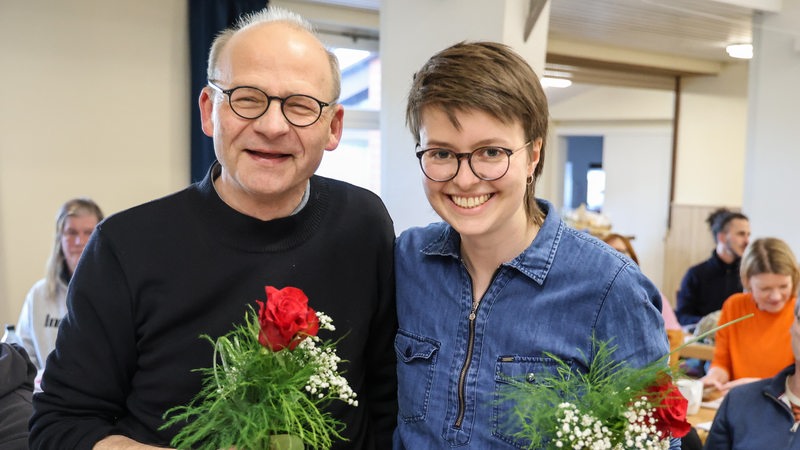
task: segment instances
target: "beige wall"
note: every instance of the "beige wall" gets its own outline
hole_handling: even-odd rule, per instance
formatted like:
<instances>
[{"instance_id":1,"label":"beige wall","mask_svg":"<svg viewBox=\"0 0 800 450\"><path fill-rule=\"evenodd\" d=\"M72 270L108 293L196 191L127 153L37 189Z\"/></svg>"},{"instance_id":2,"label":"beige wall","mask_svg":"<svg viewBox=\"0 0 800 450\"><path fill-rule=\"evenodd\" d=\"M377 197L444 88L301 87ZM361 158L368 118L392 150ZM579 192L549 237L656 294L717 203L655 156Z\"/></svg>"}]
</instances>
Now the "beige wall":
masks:
<instances>
[{"instance_id":1,"label":"beige wall","mask_svg":"<svg viewBox=\"0 0 800 450\"><path fill-rule=\"evenodd\" d=\"M2 100L0 110L0 300L0 323L15 323L27 289L44 274L44 266L50 251L56 211L65 199L77 196L92 196L108 214L168 193L185 185L189 179L188 146L187 37L185 0L73 0L66 2L27 0L0 4L0 54L3 62L0 77Z\"/></svg>"}]
</instances>

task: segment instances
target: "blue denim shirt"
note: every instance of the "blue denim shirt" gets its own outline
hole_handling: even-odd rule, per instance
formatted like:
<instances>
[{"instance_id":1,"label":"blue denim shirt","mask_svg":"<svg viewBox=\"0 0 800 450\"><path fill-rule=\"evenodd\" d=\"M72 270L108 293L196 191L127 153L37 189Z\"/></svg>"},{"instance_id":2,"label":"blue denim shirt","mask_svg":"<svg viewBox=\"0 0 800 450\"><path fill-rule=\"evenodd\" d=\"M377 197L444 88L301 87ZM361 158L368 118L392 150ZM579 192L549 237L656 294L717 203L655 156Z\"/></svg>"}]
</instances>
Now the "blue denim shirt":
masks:
<instances>
[{"instance_id":1,"label":"blue denim shirt","mask_svg":"<svg viewBox=\"0 0 800 450\"><path fill-rule=\"evenodd\" d=\"M655 361L668 353L669 347L660 312L660 293L633 262L591 236L566 227L549 203L539 200L540 206L547 216L532 244L521 254L499 268L471 320L473 300L471 280L460 256L460 235L445 222L404 231L396 241L397 302L399 327L394 344L398 358L399 404L398 426L394 438L395 449L429 449L454 447L478 449L525 448L528 443L515 438L511 420L511 405L500 401L500 391L509 378L524 377L534 383L537 376L553 370L554 362L545 352L553 353L575 369L585 371L585 357L593 358L592 336L618 345L614 357L637 367Z\"/></svg>"}]
</instances>

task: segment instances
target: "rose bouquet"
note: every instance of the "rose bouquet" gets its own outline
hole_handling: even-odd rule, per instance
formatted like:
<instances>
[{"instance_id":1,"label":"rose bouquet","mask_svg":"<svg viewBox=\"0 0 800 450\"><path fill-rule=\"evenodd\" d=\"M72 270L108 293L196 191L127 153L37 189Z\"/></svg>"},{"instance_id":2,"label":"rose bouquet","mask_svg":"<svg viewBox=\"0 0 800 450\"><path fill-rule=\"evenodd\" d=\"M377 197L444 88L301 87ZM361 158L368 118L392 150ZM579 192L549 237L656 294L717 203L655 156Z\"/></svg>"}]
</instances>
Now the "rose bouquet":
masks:
<instances>
[{"instance_id":1,"label":"rose bouquet","mask_svg":"<svg viewBox=\"0 0 800 450\"><path fill-rule=\"evenodd\" d=\"M546 354L556 362L554 374L537 377L535 384L522 379L508 380L510 388L504 394L502 399L514 401L514 419L521 430L516 437L530 442L530 448L561 449L623 450L632 449L669 449L671 439L685 436L692 427L686 420L687 401L671 380L680 374L671 372L667 362L670 355L716 331L753 316L750 314L717 327L692 339L657 361L642 367L635 368L612 358L616 347L607 342L593 341L595 358L587 364L587 372L574 371L569 364L552 354Z\"/></svg>"},{"instance_id":2,"label":"rose bouquet","mask_svg":"<svg viewBox=\"0 0 800 450\"><path fill-rule=\"evenodd\" d=\"M669 449L670 438L683 436L691 429L686 419L687 402L673 383L665 364L654 364L641 368L633 368L612 359L614 347L603 341L596 344L595 358L588 365L588 372L574 372L567 363L551 354L547 355L556 361L556 374L534 384L518 381L512 384L519 389L512 394L516 403L515 412L522 429L518 436L531 442L530 448L567 449Z\"/></svg>"},{"instance_id":3,"label":"rose bouquet","mask_svg":"<svg viewBox=\"0 0 800 450\"><path fill-rule=\"evenodd\" d=\"M310 308L307 297L300 288L286 287L280 290L266 286L267 301L257 301L259 308L257 315L252 307L246 316L244 324L215 340L202 336L214 345L214 362L211 368L197 369L204 374L202 391L188 404L167 410L164 428L174 425L184 425L171 444L177 448L219 449L236 448L240 450L277 448L276 443L288 435L290 444L282 444L286 448L329 448L334 439L341 439L342 424L321 409L330 402L337 399L357 407L356 395L336 369L340 359L335 352L335 343L323 341L316 335L319 329L334 330L331 318Z\"/></svg>"}]
</instances>

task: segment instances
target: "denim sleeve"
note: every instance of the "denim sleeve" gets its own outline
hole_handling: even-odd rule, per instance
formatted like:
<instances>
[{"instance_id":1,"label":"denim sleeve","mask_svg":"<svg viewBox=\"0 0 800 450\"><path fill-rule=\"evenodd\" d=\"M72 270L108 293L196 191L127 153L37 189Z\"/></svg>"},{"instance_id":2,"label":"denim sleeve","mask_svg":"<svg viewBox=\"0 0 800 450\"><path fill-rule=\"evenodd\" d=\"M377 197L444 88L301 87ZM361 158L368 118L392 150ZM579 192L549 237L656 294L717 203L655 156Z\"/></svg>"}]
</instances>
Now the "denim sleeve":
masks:
<instances>
[{"instance_id":1,"label":"denim sleeve","mask_svg":"<svg viewBox=\"0 0 800 450\"><path fill-rule=\"evenodd\" d=\"M599 340L612 342L617 347L613 359L624 361L634 367L640 367L665 357L669 351L669 345L660 310L661 306L661 296L659 290L636 267L629 263L621 268L608 288L597 319L596 336Z\"/></svg>"}]
</instances>

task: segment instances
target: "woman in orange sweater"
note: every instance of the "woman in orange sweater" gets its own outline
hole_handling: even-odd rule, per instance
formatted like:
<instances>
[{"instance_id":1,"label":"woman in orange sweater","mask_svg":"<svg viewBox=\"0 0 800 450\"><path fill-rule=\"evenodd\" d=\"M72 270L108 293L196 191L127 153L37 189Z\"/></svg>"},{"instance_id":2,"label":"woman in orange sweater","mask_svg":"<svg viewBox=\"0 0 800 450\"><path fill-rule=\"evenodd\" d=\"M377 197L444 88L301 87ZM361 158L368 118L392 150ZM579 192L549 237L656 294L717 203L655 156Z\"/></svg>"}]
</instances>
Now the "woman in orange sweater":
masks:
<instances>
[{"instance_id":1,"label":"woman in orange sweater","mask_svg":"<svg viewBox=\"0 0 800 450\"><path fill-rule=\"evenodd\" d=\"M709 372L702 380L706 386L712 386L724 392L735 386L775 375L794 361L789 330L795 319L794 310L800 273L795 256L788 245L784 241L774 238L763 238L755 241L748 246L742 258L740 272L745 292L733 295L726 300L722 307L719 323L723 324L752 313L753 317L717 331L714 355Z\"/></svg>"}]
</instances>

